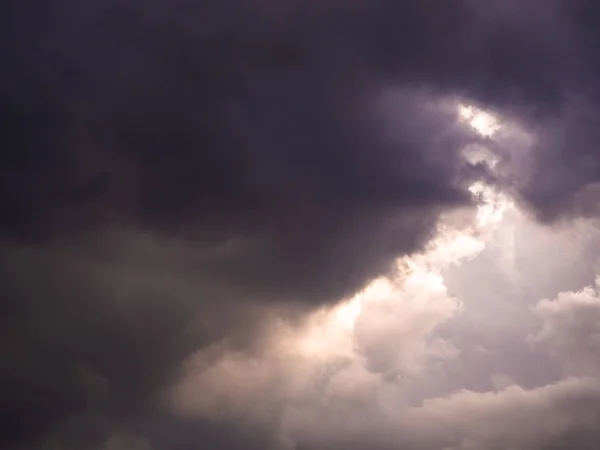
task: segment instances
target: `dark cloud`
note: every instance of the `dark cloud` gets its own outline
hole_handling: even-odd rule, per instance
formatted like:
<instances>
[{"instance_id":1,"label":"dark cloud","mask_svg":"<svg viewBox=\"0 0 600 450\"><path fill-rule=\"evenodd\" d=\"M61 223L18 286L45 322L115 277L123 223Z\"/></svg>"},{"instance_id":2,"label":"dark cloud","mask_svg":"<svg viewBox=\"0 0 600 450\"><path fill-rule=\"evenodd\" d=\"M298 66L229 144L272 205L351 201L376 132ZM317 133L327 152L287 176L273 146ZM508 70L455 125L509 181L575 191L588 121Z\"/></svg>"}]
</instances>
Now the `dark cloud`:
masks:
<instances>
[{"instance_id":1,"label":"dark cloud","mask_svg":"<svg viewBox=\"0 0 600 450\"><path fill-rule=\"evenodd\" d=\"M466 173L458 153L465 142L477 138L457 125L454 111L438 111L422 101L431 95L417 87L391 86L371 54L383 37L372 43L371 23L362 14L386 17L378 8L305 10L291 4L282 12L284 24L270 19L265 7L248 10L241 4L219 7L157 2L150 6L117 2L88 5L63 1L44 6L44 11L25 5L12 10L13 24L25 24L8 35L15 44L8 49L10 90L6 89L6 107L9 111L7 159L3 165L4 228L8 233L46 237L116 223L186 235L218 244L237 239L249 243L227 270L258 288L327 299L350 293L375 274L384 271L395 255L415 250L428 237L442 208L467 202L459 178ZM404 21L413 16L429 28L442 19L410 7L393 13ZM389 113L380 103L386 87L399 90ZM391 137L383 125L386 114L394 114L392 126L403 131Z\"/></svg>"},{"instance_id":2,"label":"dark cloud","mask_svg":"<svg viewBox=\"0 0 600 450\"><path fill-rule=\"evenodd\" d=\"M498 179L542 219L595 214L594 185L599 179L596 143L598 46L595 19L599 13L593 1L506 1L501 3L468 1L280 2L234 0L229 2L24 0L6 2L0 7L1 113L0 197L2 336L0 343L0 406L4 444L85 448L189 448L201 441L204 448L253 448L266 447L268 431L220 425L172 416L161 401L162 391L180 376L181 363L192 353L217 343L229 351L260 352L265 323L277 316L295 321L304 310L338 302L388 270L396 257L423 249L443 211L469 205L468 184L478 177L494 178L485 167L467 165L460 153L467 144L486 140L459 123L457 113L449 104L463 98L513 119L533 136L526 177L522 177L522 160L512 149L502 151L506 178ZM380 353L380 334L367 329L362 339L372 356ZM377 371L404 371L403 361L385 361Z\"/></svg>"},{"instance_id":3,"label":"dark cloud","mask_svg":"<svg viewBox=\"0 0 600 450\"><path fill-rule=\"evenodd\" d=\"M13 442L49 433L57 439L67 433L67 439L89 439L91 444L106 438L113 428L126 427L139 415L149 414L149 421L157 414L165 414L160 396L163 389L178 379L181 364L188 355L213 343L221 343L224 347L252 352L252 348L260 339L260 324L270 316L264 306L265 301L198 272L189 259L190 254L199 254L203 249L182 250L180 242L155 239L141 234L119 231L94 238L80 239L42 247L3 243L0 268L3 336L1 343L2 367L0 371L0 409L3 422L3 438ZM286 311L281 309L279 315L285 317Z\"/></svg>"},{"instance_id":4,"label":"dark cloud","mask_svg":"<svg viewBox=\"0 0 600 450\"><path fill-rule=\"evenodd\" d=\"M246 233L271 225L272 215L303 201L318 210L295 212L297 219L315 215L334 206L340 218L373 202L384 208L452 202L455 162L448 155L442 167L431 162L432 142L408 136L394 145L382 138L371 103L388 86L426 88L436 93L459 94L493 108L515 114L535 128L539 158L523 194L543 215L555 216L578 189L595 179L594 133L596 44L590 19L596 11L590 2L506 2L497 6L457 0L433 7L414 2L380 2L343 6L331 1L318 7L289 1L280 6L236 1L228 7L184 2L113 2L85 5L65 0L6 7L4 39L8 68L3 95L9 145L4 166L4 194L13 213L3 220L13 229L56 227L119 219L156 227L180 228L190 221ZM440 123L423 123L422 130L439 130ZM409 103L396 114L404 116L416 106ZM576 147L575 154L563 153L565 146ZM563 165L551 164L565 156Z\"/></svg>"}]
</instances>

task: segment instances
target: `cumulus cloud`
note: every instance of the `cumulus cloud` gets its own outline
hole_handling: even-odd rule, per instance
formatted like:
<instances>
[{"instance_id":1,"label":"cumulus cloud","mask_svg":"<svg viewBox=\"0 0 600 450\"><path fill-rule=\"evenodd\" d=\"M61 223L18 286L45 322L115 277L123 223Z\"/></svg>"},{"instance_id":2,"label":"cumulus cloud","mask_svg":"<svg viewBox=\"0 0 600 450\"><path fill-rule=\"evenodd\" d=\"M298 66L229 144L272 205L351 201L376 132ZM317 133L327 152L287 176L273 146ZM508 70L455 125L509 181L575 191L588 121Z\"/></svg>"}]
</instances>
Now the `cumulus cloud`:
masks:
<instances>
[{"instance_id":1,"label":"cumulus cloud","mask_svg":"<svg viewBox=\"0 0 600 450\"><path fill-rule=\"evenodd\" d=\"M508 447L536 446L552 434L539 424L544 415L573 443L594 417L593 406L580 415L581 396L597 399L594 379L548 380L536 373L527 384L484 395L468 383L466 372L476 372L475 355L489 355L481 371L495 390L524 380L498 350L538 363L541 356L525 342L532 320L528 297L545 289L540 298L551 298L592 273L597 208L598 8L591 0L470 1L272 2L233 0L229 2L24 0L3 2L0 11L2 153L0 157L0 290L3 333L0 339L0 417L5 425L0 445L7 448L157 449L218 448L317 448L344 443L345 448L480 448L510 430L495 418L519 404L533 417L531 430L504 436ZM580 331L589 326L596 291L586 290L536 305L532 311L544 325L536 339L558 352L591 354L593 346ZM564 260L584 260L565 281L538 282L561 270L554 254L541 253L542 242L567 242L555 232L561 219L571 227L574 216L587 219L580 248ZM516 251L497 228L498 218L516 205L523 211L512 224L524 232L520 242L532 241L537 252ZM529 285L527 293L507 290L490 272L490 260L504 264L502 273ZM478 333L464 317L488 309L479 329L500 330L499 334ZM545 235L529 223L529 214L552 227ZM466 412L450 418L448 404ZM508 330L518 331L507 345Z\"/></svg>"},{"instance_id":2,"label":"cumulus cloud","mask_svg":"<svg viewBox=\"0 0 600 450\"><path fill-rule=\"evenodd\" d=\"M440 427L438 439L430 448L452 448L456 449L495 448L536 449L557 441L574 428L578 428L594 430L600 418L600 409L598 401L599 387L597 380L572 378L559 383L528 391L516 386L510 386L497 393L476 393L465 391L446 398L427 401L421 406L411 411L408 417L413 417L424 425L422 431L424 438L430 430L435 434L436 424Z\"/></svg>"},{"instance_id":3,"label":"cumulus cloud","mask_svg":"<svg viewBox=\"0 0 600 450\"><path fill-rule=\"evenodd\" d=\"M321 407L344 410L344 405L361 404L370 409L377 406L372 403L374 393L383 384L419 377L430 362L454 357L456 350L448 342L432 337L434 329L459 311L460 303L448 296L443 286L428 286L427 280L417 279L418 275L412 274L402 283L396 286L382 280L375 283L362 294L333 310L321 310L311 315L299 325L293 326L280 320L272 322L260 353L229 351L216 345L195 353L186 363L183 378L167 395L174 409L182 414L224 418L240 415L258 420L273 420L298 405L303 408Z\"/></svg>"},{"instance_id":4,"label":"cumulus cloud","mask_svg":"<svg viewBox=\"0 0 600 450\"><path fill-rule=\"evenodd\" d=\"M541 328L532 338L533 342L544 345L551 352L565 363L567 370L594 374L598 376L600 368L598 364L600 353L600 298L598 294L598 285L600 279L596 279L596 286L588 286L577 292L568 291L559 293L556 299L550 300L542 300L533 307L533 312L541 323Z\"/></svg>"},{"instance_id":5,"label":"cumulus cloud","mask_svg":"<svg viewBox=\"0 0 600 450\"><path fill-rule=\"evenodd\" d=\"M426 400L422 404L410 405L403 401L403 388L378 385L378 389L361 390L361 395L354 394L354 403L343 403L329 394L324 397L317 394L307 402L280 401L278 415L268 423L274 436L274 447L299 449L336 448L362 449L366 447L378 449L412 448L419 449L489 449L502 448L521 449L570 448L592 448L597 439L596 426L600 417L599 388L597 380L586 378L571 378L529 391L514 385L496 392L479 393L465 390L449 396ZM236 415L236 422L260 420L247 410L248 416ZM332 389L336 377L332 377Z\"/></svg>"}]
</instances>

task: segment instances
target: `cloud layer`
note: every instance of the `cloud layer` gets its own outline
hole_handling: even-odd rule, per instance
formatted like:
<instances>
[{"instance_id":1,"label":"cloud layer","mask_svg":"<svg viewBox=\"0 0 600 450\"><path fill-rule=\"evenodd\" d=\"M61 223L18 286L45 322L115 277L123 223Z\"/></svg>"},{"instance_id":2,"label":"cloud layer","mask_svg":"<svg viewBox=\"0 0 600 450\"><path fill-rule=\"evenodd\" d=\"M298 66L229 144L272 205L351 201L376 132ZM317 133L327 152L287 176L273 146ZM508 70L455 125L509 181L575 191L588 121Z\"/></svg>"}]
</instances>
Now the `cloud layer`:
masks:
<instances>
[{"instance_id":1,"label":"cloud layer","mask_svg":"<svg viewBox=\"0 0 600 450\"><path fill-rule=\"evenodd\" d=\"M0 10L2 152L0 156L0 291L3 332L0 341L0 412L3 449L248 449L518 449L581 448L598 440L593 428L599 421L598 354L597 291L590 285L597 270L598 114L598 5L590 0L429 1L279 2L233 0L229 2L24 0L5 2ZM494 130L483 128L490 116L498 119Z\"/></svg>"}]
</instances>

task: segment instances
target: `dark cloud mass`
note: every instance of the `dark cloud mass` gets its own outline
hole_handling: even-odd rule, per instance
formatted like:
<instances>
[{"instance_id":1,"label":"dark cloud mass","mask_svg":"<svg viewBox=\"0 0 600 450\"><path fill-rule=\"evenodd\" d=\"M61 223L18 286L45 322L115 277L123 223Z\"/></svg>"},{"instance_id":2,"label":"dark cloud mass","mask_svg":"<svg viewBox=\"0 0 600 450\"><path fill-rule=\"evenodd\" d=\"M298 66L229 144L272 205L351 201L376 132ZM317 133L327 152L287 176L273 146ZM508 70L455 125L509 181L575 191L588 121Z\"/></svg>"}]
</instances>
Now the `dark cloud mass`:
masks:
<instances>
[{"instance_id":1,"label":"dark cloud mass","mask_svg":"<svg viewBox=\"0 0 600 450\"><path fill-rule=\"evenodd\" d=\"M9 0L0 5L0 77L2 149L0 155L0 430L2 449L170 449L333 448L347 438L329 435L311 418L313 434L296 440L297 448L276 433L271 421L181 418L165 405L164 392L181 377L182 364L194 353L217 348L262 357L274 318L298 325L307 311L334 304L358 291L375 277L389 272L396 258L424 249L444 212L470 206L469 184L480 178L504 188L541 221L597 215L596 184L600 182L599 115L600 7L590 0L426 1L209 1L159 0L141 1ZM478 431L467 437L405 438L382 423L371 429L363 421L356 430L366 430L351 444L363 448L542 448L553 435L544 431L539 439L526 433L526 446L485 447L496 410L518 408L521 401L533 408L536 424L548 416L568 416L570 398L537 399L545 392L509 392L506 406L483 407L485 419L472 416ZM502 172L465 161L462 152L466 145L490 142L459 121L456 101L477 105L518 123L534 137L526 155L515 146L497 148ZM385 360L370 363L402 372L382 346L394 324L382 319L386 329L377 334L361 321L364 345ZM567 442L584 442L588 424L557 419ZM403 421L446 421L431 402ZM537 311L546 322L546 332L575 333L559 327L548 308ZM597 400L597 386L588 381L580 388L574 385L556 385L556 390L581 389ZM456 395L457 407L472 400L465 393ZM450 434L470 428L458 420ZM590 409L586 419L599 417L595 404ZM405 330L391 333L402 340Z\"/></svg>"}]
</instances>

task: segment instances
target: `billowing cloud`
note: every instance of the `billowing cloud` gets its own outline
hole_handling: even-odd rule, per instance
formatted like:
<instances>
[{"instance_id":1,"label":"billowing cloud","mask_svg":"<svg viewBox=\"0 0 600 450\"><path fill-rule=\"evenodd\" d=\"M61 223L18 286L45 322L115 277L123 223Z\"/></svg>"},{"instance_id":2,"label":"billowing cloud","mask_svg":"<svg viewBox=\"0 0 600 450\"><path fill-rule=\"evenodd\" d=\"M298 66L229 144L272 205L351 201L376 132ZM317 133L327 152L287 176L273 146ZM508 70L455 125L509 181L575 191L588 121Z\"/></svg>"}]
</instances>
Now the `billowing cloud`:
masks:
<instances>
[{"instance_id":1,"label":"billowing cloud","mask_svg":"<svg viewBox=\"0 0 600 450\"><path fill-rule=\"evenodd\" d=\"M574 375L591 377L561 380L556 364L592 357L594 290L577 291L596 273L598 164L598 6L593 0L452 1L272 2L234 0L228 2L23 0L4 2L0 9L2 153L0 157L0 302L0 412L3 448L152 449L225 448L424 448L542 448L559 438L571 445L595 438L589 430L597 415L597 373L587 369ZM566 357L544 359L547 348ZM529 334L542 344L530 347Z\"/></svg>"},{"instance_id":2,"label":"billowing cloud","mask_svg":"<svg viewBox=\"0 0 600 450\"><path fill-rule=\"evenodd\" d=\"M600 298L597 290L599 281L597 278L595 286L588 286L577 292L568 291L559 293L557 298L553 300L542 300L534 306L533 311L541 322L541 329L531 338L534 342L543 345L563 362L568 370L599 375L600 371L599 359L600 355Z\"/></svg>"}]
</instances>

